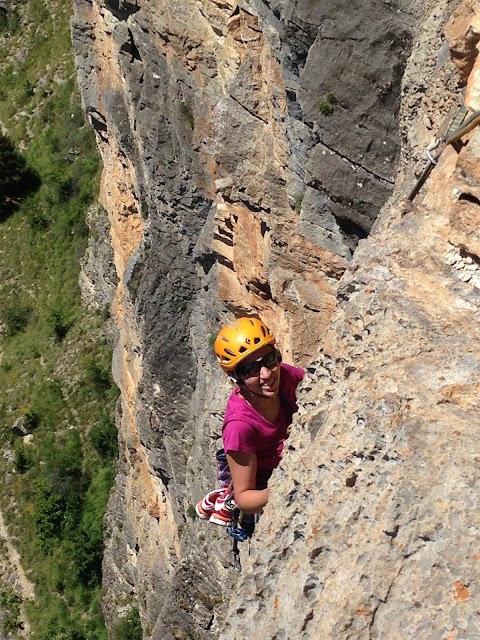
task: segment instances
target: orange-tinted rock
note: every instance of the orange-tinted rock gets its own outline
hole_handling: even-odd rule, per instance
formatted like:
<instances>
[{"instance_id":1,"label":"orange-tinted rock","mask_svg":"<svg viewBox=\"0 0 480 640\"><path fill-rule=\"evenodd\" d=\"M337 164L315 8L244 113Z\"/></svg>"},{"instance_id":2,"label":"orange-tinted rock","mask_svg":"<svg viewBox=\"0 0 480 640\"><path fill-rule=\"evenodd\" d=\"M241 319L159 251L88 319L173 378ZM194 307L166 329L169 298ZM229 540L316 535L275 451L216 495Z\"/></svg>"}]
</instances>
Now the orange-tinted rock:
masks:
<instances>
[{"instance_id":1,"label":"orange-tinted rock","mask_svg":"<svg viewBox=\"0 0 480 640\"><path fill-rule=\"evenodd\" d=\"M447 25L445 29L445 35L449 44L451 55L457 66L460 78L465 82L471 72L477 56L477 44L480 39L480 23L478 18L479 6L478 0L464 0L460 6L456 9Z\"/></svg>"}]
</instances>

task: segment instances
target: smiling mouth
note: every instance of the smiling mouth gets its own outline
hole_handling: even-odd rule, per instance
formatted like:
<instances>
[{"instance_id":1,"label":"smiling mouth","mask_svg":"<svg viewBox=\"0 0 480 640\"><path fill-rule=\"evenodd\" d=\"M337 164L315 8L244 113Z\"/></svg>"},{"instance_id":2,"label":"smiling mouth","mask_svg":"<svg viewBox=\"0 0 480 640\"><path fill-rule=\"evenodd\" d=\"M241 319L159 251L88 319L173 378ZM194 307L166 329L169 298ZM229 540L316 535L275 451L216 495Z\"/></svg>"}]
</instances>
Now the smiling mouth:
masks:
<instances>
[{"instance_id":1,"label":"smiling mouth","mask_svg":"<svg viewBox=\"0 0 480 640\"><path fill-rule=\"evenodd\" d=\"M274 390L277 381L276 379L266 384L262 384L261 387L263 389L270 390Z\"/></svg>"}]
</instances>

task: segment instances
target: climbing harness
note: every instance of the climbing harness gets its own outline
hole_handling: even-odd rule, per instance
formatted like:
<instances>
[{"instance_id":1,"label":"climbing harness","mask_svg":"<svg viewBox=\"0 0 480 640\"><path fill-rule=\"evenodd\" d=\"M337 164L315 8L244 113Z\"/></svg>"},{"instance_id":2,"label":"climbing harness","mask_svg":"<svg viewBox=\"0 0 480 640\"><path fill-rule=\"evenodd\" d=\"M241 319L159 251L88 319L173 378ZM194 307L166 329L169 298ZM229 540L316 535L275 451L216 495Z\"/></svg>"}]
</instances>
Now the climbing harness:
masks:
<instances>
[{"instance_id":1,"label":"climbing harness","mask_svg":"<svg viewBox=\"0 0 480 640\"><path fill-rule=\"evenodd\" d=\"M254 533L255 525L258 521L258 515L245 514L239 508L235 501L230 470L224 449L220 449L216 453L217 481L220 488L212 491L201 501L197 505L195 509L199 517L203 519L226 527L227 534L233 539L233 566L235 570L241 571L240 554L238 543L249 540ZM219 499L221 507L215 511ZM217 494L221 494L213 507Z\"/></svg>"},{"instance_id":2,"label":"climbing harness","mask_svg":"<svg viewBox=\"0 0 480 640\"><path fill-rule=\"evenodd\" d=\"M467 107L462 107L457 114L445 136L439 138L427 148L426 152L428 160L427 164L412 190L407 197L408 201L413 201L430 174L436 164L441 154L448 145L454 145L464 136L480 124L480 111L475 111L465 121L464 119L467 113ZM432 155L432 152L441 147L436 155Z\"/></svg>"}]
</instances>

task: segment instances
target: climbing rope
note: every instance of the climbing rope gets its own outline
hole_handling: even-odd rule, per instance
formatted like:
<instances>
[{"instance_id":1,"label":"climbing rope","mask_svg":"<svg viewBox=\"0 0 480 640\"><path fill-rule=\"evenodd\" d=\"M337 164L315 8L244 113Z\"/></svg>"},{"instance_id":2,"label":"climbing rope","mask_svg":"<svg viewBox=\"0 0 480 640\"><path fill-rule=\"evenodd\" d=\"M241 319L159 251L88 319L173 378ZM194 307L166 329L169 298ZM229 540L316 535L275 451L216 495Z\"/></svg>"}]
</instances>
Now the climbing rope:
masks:
<instances>
[{"instance_id":1,"label":"climbing rope","mask_svg":"<svg viewBox=\"0 0 480 640\"><path fill-rule=\"evenodd\" d=\"M463 107L453 121L452 125L445 136L437 139L433 144L428 147L426 151L428 162L422 173L411 191L407 197L408 200L413 201L430 174L435 165L436 165L441 154L447 146L455 143L480 124L480 111L476 111L457 127L454 127L460 115L464 117L467 108ZM435 155L431 154L436 148L441 147L439 152Z\"/></svg>"}]
</instances>

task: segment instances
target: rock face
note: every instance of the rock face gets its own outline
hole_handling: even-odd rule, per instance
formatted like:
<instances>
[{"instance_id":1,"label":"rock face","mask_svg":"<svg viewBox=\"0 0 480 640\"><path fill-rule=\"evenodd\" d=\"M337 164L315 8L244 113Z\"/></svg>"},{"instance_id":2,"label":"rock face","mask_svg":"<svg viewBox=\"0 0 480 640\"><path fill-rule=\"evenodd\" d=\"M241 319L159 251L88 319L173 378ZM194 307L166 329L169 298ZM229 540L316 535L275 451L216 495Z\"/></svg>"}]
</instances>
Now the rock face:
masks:
<instances>
[{"instance_id":1,"label":"rock face","mask_svg":"<svg viewBox=\"0 0 480 640\"><path fill-rule=\"evenodd\" d=\"M470 208L459 203L451 209L427 205L391 208L370 238L361 243L338 292L342 301L324 341L322 355L309 366L309 376L303 385L302 412L294 425L283 465L272 482L272 497L259 524L251 557L230 609L221 638L395 638L478 638L479 631L478 485L480 478L478 439L480 366L480 280L480 259L462 244L453 244L456 209ZM461 181L458 168L445 187L450 201L452 188ZM474 137L467 148L473 153ZM476 186L478 177L468 176Z\"/></svg>"},{"instance_id":2,"label":"rock face","mask_svg":"<svg viewBox=\"0 0 480 640\"><path fill-rule=\"evenodd\" d=\"M478 438L480 363L480 282L478 172L480 132L476 131L462 150L446 149L416 205L402 201L385 209L369 239L361 242L338 290L340 303L323 343L322 354L311 363L303 388L301 412L292 430L288 451L272 483L272 498L258 527L253 551L232 602L221 638L399 638L475 638L480 635L478 534L480 525L477 489L480 478ZM478 88L475 63L467 87L466 107L475 112Z\"/></svg>"},{"instance_id":3,"label":"rock face","mask_svg":"<svg viewBox=\"0 0 480 640\"><path fill-rule=\"evenodd\" d=\"M139 3L76 1L72 31L84 107L95 130L104 164L100 202L107 213L118 281L112 308L119 336L113 369L122 393L118 419L122 455L106 521L107 536L104 569L104 612L111 627L132 604L138 603L145 638L200 637L345 638L426 637L468 637L475 625L475 479L474 419L478 419L478 359L477 214L475 134L460 155L448 148L421 205L388 207L370 230L392 190L400 157L400 134L406 142L400 183L408 174L405 149L416 149L400 121L403 72L407 68L404 99L419 116L415 126L425 138L438 126L442 109L429 106L419 60L428 59L424 73L437 85L454 77L438 35L456 2L370 2L355 11L344 1L218 0ZM236 582L223 532L192 519L192 504L214 485L213 455L218 443L228 384L211 355L211 339L224 321L240 314L258 313L278 335L285 359L309 365L298 418L249 558L227 613L227 604ZM93 299L106 300L116 282L107 268L90 269L85 281ZM451 49L462 52L461 34L473 31L459 12ZM104 293L95 298L95 280L108 280Z\"/></svg>"}]
</instances>

